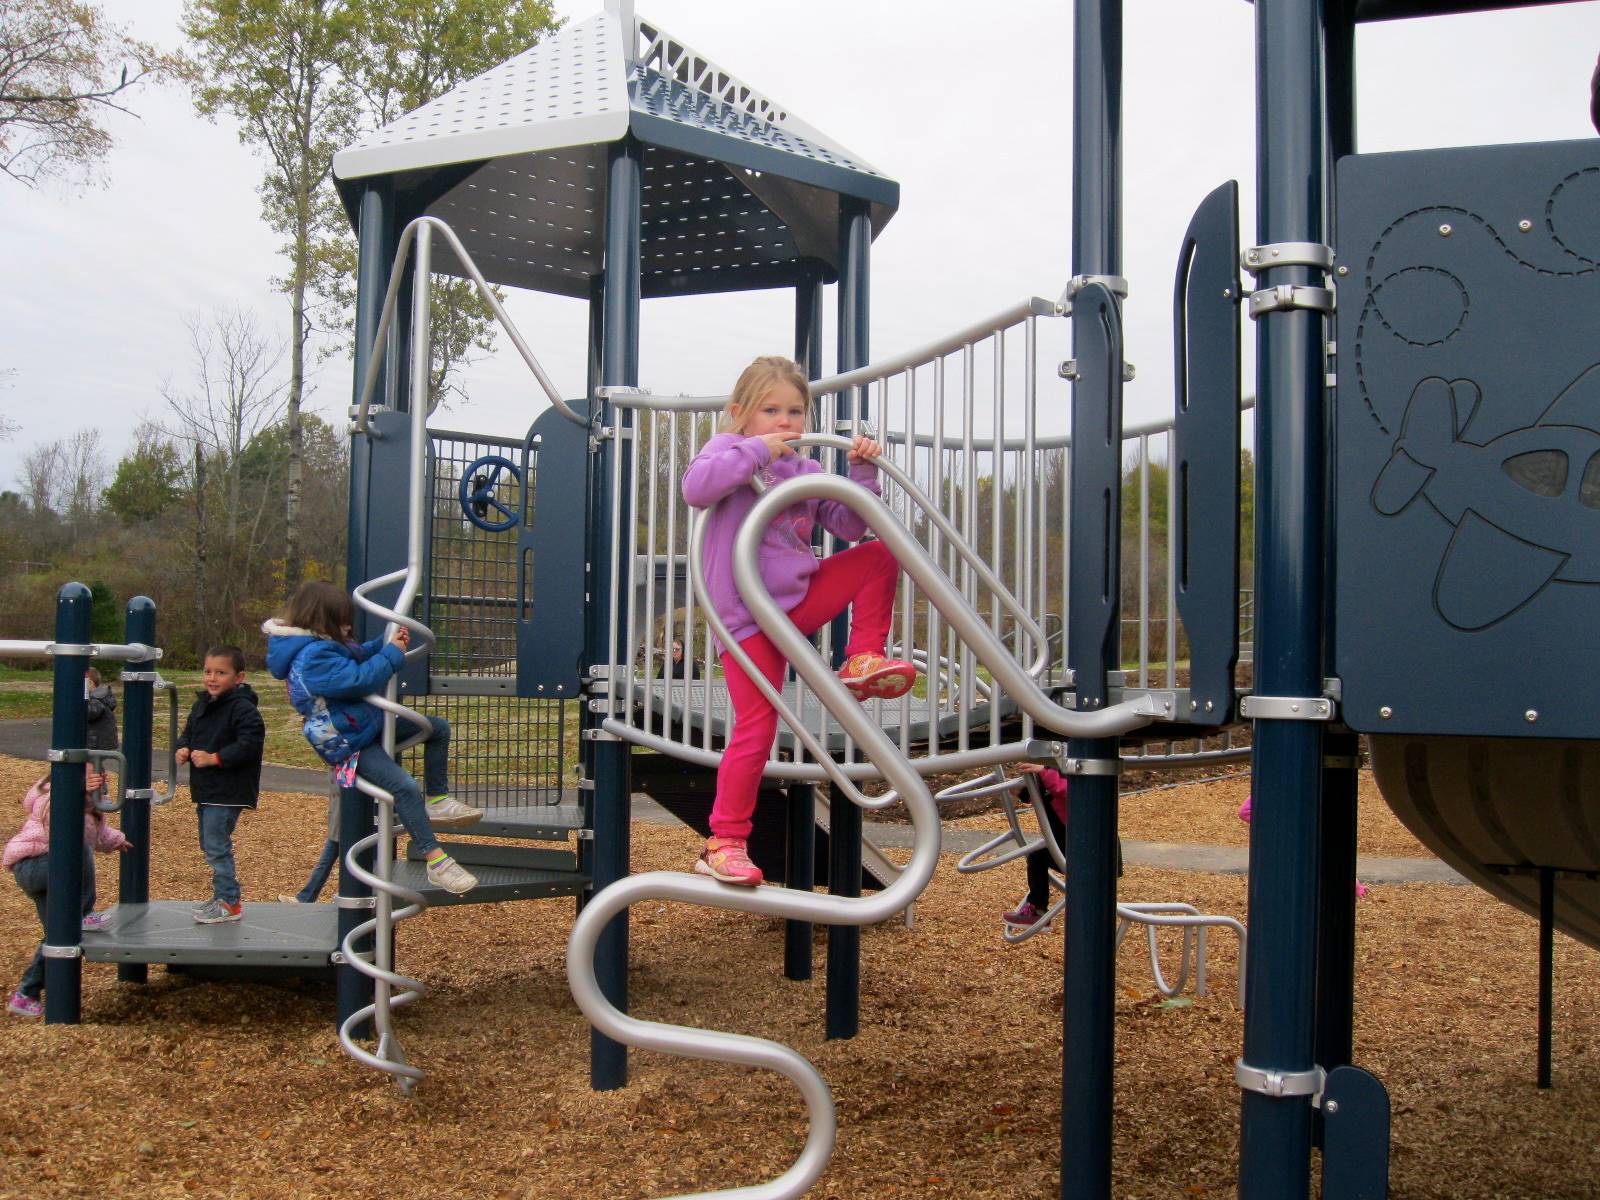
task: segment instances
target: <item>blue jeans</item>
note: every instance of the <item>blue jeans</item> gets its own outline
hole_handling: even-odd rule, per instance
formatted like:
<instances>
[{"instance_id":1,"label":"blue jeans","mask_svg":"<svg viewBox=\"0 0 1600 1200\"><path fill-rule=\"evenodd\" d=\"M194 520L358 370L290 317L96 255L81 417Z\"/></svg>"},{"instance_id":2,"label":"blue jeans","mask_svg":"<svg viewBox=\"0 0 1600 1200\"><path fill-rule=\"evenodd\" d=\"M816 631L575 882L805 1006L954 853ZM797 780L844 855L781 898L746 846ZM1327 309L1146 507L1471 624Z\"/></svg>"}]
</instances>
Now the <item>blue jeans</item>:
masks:
<instances>
[{"instance_id":1,"label":"blue jeans","mask_svg":"<svg viewBox=\"0 0 1600 1200\"><path fill-rule=\"evenodd\" d=\"M48 882L48 855L37 855L17 862L13 869L17 884L34 902L41 927L45 926ZM31 999L38 1000L42 997L44 982L44 964L41 941L16 990ZM84 852L81 915L86 915L93 910L96 891L95 867L92 848L86 845Z\"/></svg>"},{"instance_id":2,"label":"blue jeans","mask_svg":"<svg viewBox=\"0 0 1600 1200\"><path fill-rule=\"evenodd\" d=\"M321 891L325 885L338 858L339 849L338 842L333 839L327 839L324 844L321 853L312 870L305 885L297 894L297 900L302 904L311 904L316 902Z\"/></svg>"},{"instance_id":3,"label":"blue jeans","mask_svg":"<svg viewBox=\"0 0 1600 1200\"><path fill-rule=\"evenodd\" d=\"M406 771L378 743L360 750L357 768L358 776L393 794L395 813L410 836L415 849L425 855L438 848L439 844L427 815L423 791L412 776ZM451 727L443 717L428 716L433 731L424 744L424 771L426 795L436 797L449 792L447 767Z\"/></svg>"},{"instance_id":4,"label":"blue jeans","mask_svg":"<svg viewBox=\"0 0 1600 1200\"><path fill-rule=\"evenodd\" d=\"M197 805L200 848L213 874L213 896L230 904L239 904L241 895L234 862L232 838L243 808L206 804Z\"/></svg>"}]
</instances>

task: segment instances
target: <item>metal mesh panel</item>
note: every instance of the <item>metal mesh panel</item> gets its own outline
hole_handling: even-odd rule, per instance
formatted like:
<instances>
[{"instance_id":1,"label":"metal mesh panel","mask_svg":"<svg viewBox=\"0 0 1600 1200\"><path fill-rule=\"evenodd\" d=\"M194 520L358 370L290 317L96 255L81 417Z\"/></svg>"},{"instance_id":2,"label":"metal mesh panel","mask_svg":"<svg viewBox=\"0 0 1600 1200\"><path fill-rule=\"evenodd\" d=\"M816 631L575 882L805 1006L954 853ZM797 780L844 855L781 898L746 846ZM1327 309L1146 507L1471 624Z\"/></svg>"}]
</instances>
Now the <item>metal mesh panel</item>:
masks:
<instances>
[{"instance_id":1,"label":"metal mesh panel","mask_svg":"<svg viewBox=\"0 0 1600 1200\"><path fill-rule=\"evenodd\" d=\"M471 473L475 490L490 479L491 468L472 469L472 464L490 454L508 460L525 474L521 483L501 467L492 499L527 522L532 519L532 488L537 450L517 440L432 430L431 525L428 558L428 586L422 601L423 618L438 638L430 663L430 693L414 704L419 711L445 717L452 725L451 775L456 794L503 817L506 808L559 803L564 770L566 713L560 701L521 698L512 694L517 673L516 586L517 526L497 533L481 529L467 519L461 507L460 484ZM480 514L496 521L504 514L489 506ZM410 768L420 774L420 754L413 752Z\"/></svg>"},{"instance_id":2,"label":"metal mesh panel","mask_svg":"<svg viewBox=\"0 0 1600 1200\"><path fill-rule=\"evenodd\" d=\"M560 804L565 752L565 710L561 701L526 699L510 695L471 695L445 694L413 699L410 705L425 714L446 717L452 728L450 767L453 794L464 801L491 810L496 819L516 817L517 811ZM423 766L420 749L408 754L406 766L420 780Z\"/></svg>"}]
</instances>

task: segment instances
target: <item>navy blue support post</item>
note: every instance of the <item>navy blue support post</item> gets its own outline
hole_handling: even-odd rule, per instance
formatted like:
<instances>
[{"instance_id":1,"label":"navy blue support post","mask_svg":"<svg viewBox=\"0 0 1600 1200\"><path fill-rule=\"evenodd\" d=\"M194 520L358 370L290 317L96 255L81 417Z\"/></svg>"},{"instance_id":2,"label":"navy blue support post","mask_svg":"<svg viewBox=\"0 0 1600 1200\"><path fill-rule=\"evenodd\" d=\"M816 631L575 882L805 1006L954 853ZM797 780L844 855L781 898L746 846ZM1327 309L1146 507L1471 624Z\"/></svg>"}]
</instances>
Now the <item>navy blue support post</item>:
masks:
<instances>
[{"instance_id":1,"label":"navy blue support post","mask_svg":"<svg viewBox=\"0 0 1600 1200\"><path fill-rule=\"evenodd\" d=\"M841 373L867 364L869 358L871 221L867 202L848 197L840 197L840 275L838 289L838 368ZM860 932L857 926L832 925L827 932L826 1036L831 1039L854 1037L859 1026ZM861 894L862 864L862 812L854 803L830 788L829 877L831 894L858 898ZM840 664L849 629L842 618L833 628L835 666ZM867 415L863 391L860 411L864 420Z\"/></svg>"},{"instance_id":2,"label":"navy blue support post","mask_svg":"<svg viewBox=\"0 0 1600 1200\"><path fill-rule=\"evenodd\" d=\"M1115 774L1075 778L1066 829L1067 891L1064 965L1061 1197L1087 1200L1111 1195L1111 1114L1114 1079L1114 973L1118 783ZM1107 697L1107 672L1119 668L1120 487L1122 346L1118 298L1104 281L1090 284L1074 298L1073 343L1079 374L1073 405L1072 485L1070 550L1073 593L1069 599L1067 646L1080 708L1103 706ZM1074 11L1072 257L1073 278L1119 276L1121 271L1121 110L1122 0L1076 0ZM1120 753L1116 739L1070 740L1071 756L1113 764Z\"/></svg>"},{"instance_id":3,"label":"navy blue support post","mask_svg":"<svg viewBox=\"0 0 1600 1200\"><path fill-rule=\"evenodd\" d=\"M593 398L602 381L602 360L604 345L605 309L605 291L603 275L595 275L589 281L587 358L585 392L590 407L580 411L595 412L598 406ZM592 830L594 826L594 743L584 738L579 744L579 761L581 769L580 800L585 828ZM579 870L593 878L593 841L588 839L578 841L577 853ZM584 551L586 564L592 561L595 548L592 528ZM580 914L591 893L582 893L575 897L575 911Z\"/></svg>"},{"instance_id":4,"label":"navy blue support post","mask_svg":"<svg viewBox=\"0 0 1600 1200\"><path fill-rule=\"evenodd\" d=\"M605 385L636 386L638 382L641 270L642 148L631 137L610 146L606 208L606 244L601 378ZM633 426L631 412L608 403L597 407L597 430L609 427L614 432L599 443L596 466L596 491L590 524L590 617L584 662L590 666L609 664L612 671L629 661L630 646L611 647L612 595L627 595L630 555L622 554L613 579L612 540L623 535L623 514L614 507L613 495L629 496L631 484L623 439ZM593 742L593 889L596 893L630 873L631 774L629 746L614 735L603 732L592 716L586 734ZM607 999L624 1013L628 1006L628 919L625 911L616 915L599 937L596 953L596 978ZM600 1091L625 1086L627 1079L626 1048L596 1031L591 1031L591 1086Z\"/></svg>"},{"instance_id":5,"label":"navy blue support post","mask_svg":"<svg viewBox=\"0 0 1600 1200\"><path fill-rule=\"evenodd\" d=\"M1244 1086L1241 1106L1240 1195L1244 1199L1305 1197L1309 1187L1318 903L1324 725L1284 714L1255 722L1244 1053L1247 1083L1252 1069L1284 1076L1283 1095ZM1259 697L1313 698L1323 693L1324 503L1324 315L1296 299L1292 305L1260 314L1257 342L1257 502L1255 690ZM1326 242L1323 3L1319 0L1275 0L1255 5L1257 45L1258 244ZM1261 272L1256 287L1323 287L1326 281L1313 267L1283 266Z\"/></svg>"},{"instance_id":6,"label":"navy blue support post","mask_svg":"<svg viewBox=\"0 0 1600 1200\"><path fill-rule=\"evenodd\" d=\"M122 747L125 758L124 801L119 824L131 847L119 856L118 903L123 906L147 903L151 841L151 802L148 792L151 785L154 681L129 677L156 671L156 659L129 662L123 676L123 730ZM146 596L132 598L125 608L125 642L156 645L156 605ZM148 975L147 963L118 963L117 978L125 982L146 982Z\"/></svg>"},{"instance_id":7,"label":"navy blue support post","mask_svg":"<svg viewBox=\"0 0 1600 1200\"><path fill-rule=\"evenodd\" d=\"M787 887L808 891L813 890L815 879L815 784L795 783L788 787L785 881ZM815 380L821 375L822 354L823 295L820 267L813 264L796 288L795 359L808 379ZM813 927L811 922L790 919L785 922L784 974L786 978L797 981L811 979Z\"/></svg>"},{"instance_id":8,"label":"navy blue support post","mask_svg":"<svg viewBox=\"0 0 1600 1200\"><path fill-rule=\"evenodd\" d=\"M85 764L81 761L65 762L57 752L84 749L87 739L85 672L89 664L87 653L65 653L65 647L84 646L90 641L91 591L81 583L68 583L59 590L56 610L52 733L51 810L44 948L44 1017L47 1024L78 1024L81 1014L81 898L85 851L81 815L85 802Z\"/></svg>"},{"instance_id":9,"label":"navy blue support post","mask_svg":"<svg viewBox=\"0 0 1600 1200\"><path fill-rule=\"evenodd\" d=\"M1552 1085L1553 981L1553 938L1555 919L1555 871L1549 867L1541 867L1538 872L1539 884L1539 981L1537 1043L1537 1087L1548 1090Z\"/></svg>"},{"instance_id":10,"label":"navy blue support post","mask_svg":"<svg viewBox=\"0 0 1600 1200\"><path fill-rule=\"evenodd\" d=\"M1357 735L1343 727L1326 735L1323 767L1322 846L1318 924L1315 1059L1327 1072L1352 1063L1355 956L1355 882L1357 843L1359 741ZM1314 1120L1320 1145L1321 1120Z\"/></svg>"},{"instance_id":11,"label":"navy blue support post","mask_svg":"<svg viewBox=\"0 0 1600 1200\"><path fill-rule=\"evenodd\" d=\"M394 257L396 239L394 199L387 180L367 185L360 202L357 288L352 405L358 403L371 355ZM371 901L372 891L344 869L346 848L372 832L375 826L373 802L355 788L341 789L339 832L340 855L337 932L341 945L348 932L367 918L363 904ZM351 586L370 578L367 538L372 504L371 439L356 433L351 438L346 577ZM336 976L336 1025L373 1001L373 980L342 962ZM391 336L386 345L375 350L385 359L371 402L395 404L394 383L406 374L399 367L400 336ZM403 315L410 310L398 302L391 329L404 328ZM362 862L370 868L376 858L374 849L366 851Z\"/></svg>"}]
</instances>

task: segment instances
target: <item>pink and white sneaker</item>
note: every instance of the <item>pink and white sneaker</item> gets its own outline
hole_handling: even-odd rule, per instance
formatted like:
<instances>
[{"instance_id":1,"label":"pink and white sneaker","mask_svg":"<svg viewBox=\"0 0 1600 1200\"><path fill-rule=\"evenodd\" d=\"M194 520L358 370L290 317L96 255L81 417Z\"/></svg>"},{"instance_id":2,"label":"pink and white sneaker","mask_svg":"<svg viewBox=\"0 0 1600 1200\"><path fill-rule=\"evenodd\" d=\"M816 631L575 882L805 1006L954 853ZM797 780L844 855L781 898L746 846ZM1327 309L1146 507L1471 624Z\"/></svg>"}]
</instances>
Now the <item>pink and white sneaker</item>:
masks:
<instances>
[{"instance_id":1,"label":"pink and white sneaker","mask_svg":"<svg viewBox=\"0 0 1600 1200\"><path fill-rule=\"evenodd\" d=\"M43 1006L40 1000L27 996L19 991L12 994L7 1006L7 1011L14 1015L31 1018L38 1018L43 1016Z\"/></svg>"},{"instance_id":2,"label":"pink and white sneaker","mask_svg":"<svg viewBox=\"0 0 1600 1200\"><path fill-rule=\"evenodd\" d=\"M763 882L763 871L749 860L746 840L711 837L707 842L701 855L696 861L695 870L722 882L755 888Z\"/></svg>"},{"instance_id":3,"label":"pink and white sneaker","mask_svg":"<svg viewBox=\"0 0 1600 1200\"><path fill-rule=\"evenodd\" d=\"M852 655L839 670L839 677L859 700L881 699L885 700L896 699L910 691L915 682L917 671L913 664L902 660L889 659L878 653L865 652Z\"/></svg>"}]
</instances>

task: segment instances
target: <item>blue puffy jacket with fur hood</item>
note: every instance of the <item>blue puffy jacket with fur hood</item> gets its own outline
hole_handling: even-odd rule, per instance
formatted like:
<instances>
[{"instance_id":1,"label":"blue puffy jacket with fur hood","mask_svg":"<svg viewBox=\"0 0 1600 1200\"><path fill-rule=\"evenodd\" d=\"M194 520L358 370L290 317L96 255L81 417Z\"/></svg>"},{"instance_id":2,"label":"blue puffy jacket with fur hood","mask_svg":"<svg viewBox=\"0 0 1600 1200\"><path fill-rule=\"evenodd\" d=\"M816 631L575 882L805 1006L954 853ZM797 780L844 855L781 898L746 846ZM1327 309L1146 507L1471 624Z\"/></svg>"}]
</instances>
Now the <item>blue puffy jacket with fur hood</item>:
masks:
<instances>
[{"instance_id":1,"label":"blue puffy jacket with fur hood","mask_svg":"<svg viewBox=\"0 0 1600 1200\"><path fill-rule=\"evenodd\" d=\"M380 739L384 714L362 698L381 689L404 662L404 653L397 644L378 638L364 644L340 642L269 618L261 627L268 637L267 664L272 675L287 682L289 701L303 719L303 731L308 741L324 761L336 766Z\"/></svg>"}]
</instances>

